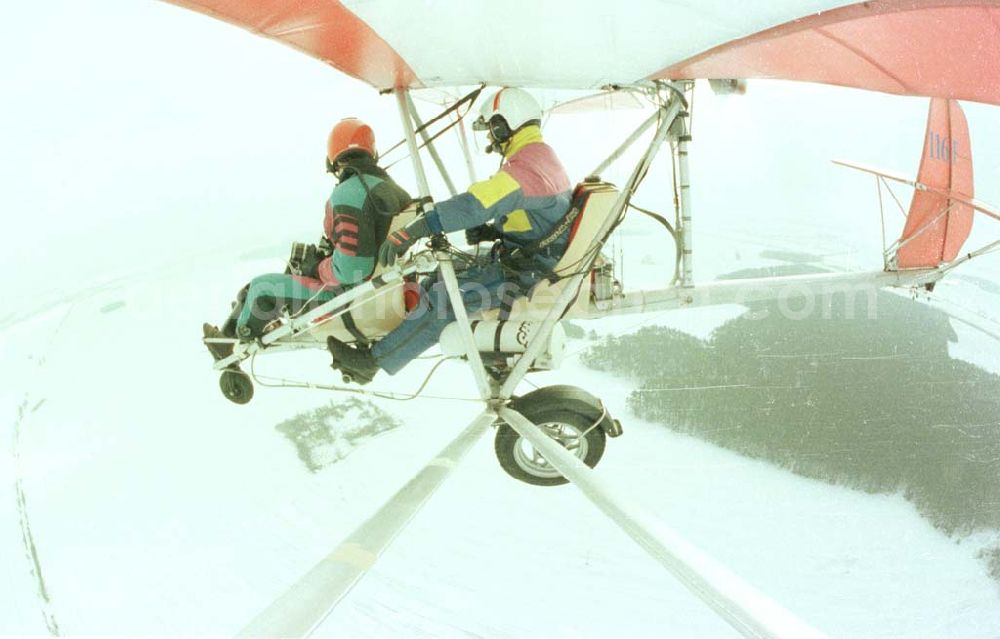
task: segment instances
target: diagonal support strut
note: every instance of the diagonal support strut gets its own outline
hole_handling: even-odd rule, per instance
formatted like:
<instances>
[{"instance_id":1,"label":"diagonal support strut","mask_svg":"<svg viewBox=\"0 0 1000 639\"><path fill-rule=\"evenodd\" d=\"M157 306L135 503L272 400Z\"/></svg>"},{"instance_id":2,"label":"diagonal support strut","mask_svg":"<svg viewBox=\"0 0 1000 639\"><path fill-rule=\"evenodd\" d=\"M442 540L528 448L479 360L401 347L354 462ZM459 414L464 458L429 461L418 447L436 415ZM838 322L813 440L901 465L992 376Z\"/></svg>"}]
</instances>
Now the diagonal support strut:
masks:
<instances>
[{"instance_id":1,"label":"diagonal support strut","mask_svg":"<svg viewBox=\"0 0 1000 639\"><path fill-rule=\"evenodd\" d=\"M423 506L434 492L447 478L452 470L486 431L495 418L491 412L484 412L477 418L377 511L281 596L259 614L239 633L237 637L308 637L326 618L343 598L366 573Z\"/></svg>"},{"instance_id":2,"label":"diagonal support strut","mask_svg":"<svg viewBox=\"0 0 1000 639\"><path fill-rule=\"evenodd\" d=\"M753 639L818 639L825 636L758 591L640 508L596 477L591 469L567 450L546 435L534 424L520 413L509 408L499 408L498 415L527 440L565 477L570 480L601 510L648 553L743 636Z\"/></svg>"}]
</instances>

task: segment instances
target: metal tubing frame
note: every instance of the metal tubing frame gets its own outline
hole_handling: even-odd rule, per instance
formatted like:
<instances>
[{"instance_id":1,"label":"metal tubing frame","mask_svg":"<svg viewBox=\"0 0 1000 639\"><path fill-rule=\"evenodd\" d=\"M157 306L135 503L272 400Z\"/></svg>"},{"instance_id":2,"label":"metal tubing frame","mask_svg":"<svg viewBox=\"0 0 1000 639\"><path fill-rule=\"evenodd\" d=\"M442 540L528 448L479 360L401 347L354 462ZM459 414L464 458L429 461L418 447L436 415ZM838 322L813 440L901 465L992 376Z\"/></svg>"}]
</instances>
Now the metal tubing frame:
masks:
<instances>
[{"instance_id":1,"label":"metal tubing frame","mask_svg":"<svg viewBox=\"0 0 1000 639\"><path fill-rule=\"evenodd\" d=\"M646 120L614 151L591 172L591 175L598 176L609 167L627 151L638 139L647 130L656 122L660 114L658 109Z\"/></svg>"},{"instance_id":2,"label":"metal tubing frame","mask_svg":"<svg viewBox=\"0 0 1000 639\"><path fill-rule=\"evenodd\" d=\"M676 120L675 124L680 130L676 151L676 160L678 164L679 188L681 211L682 264L681 275L681 286L688 287L693 286L693 252L692 213L690 179L688 156L688 142L690 138L690 113L685 112Z\"/></svg>"},{"instance_id":3,"label":"metal tubing frame","mask_svg":"<svg viewBox=\"0 0 1000 639\"><path fill-rule=\"evenodd\" d=\"M499 408L498 416L533 445L563 476L570 480L601 510L649 554L677 578L685 587L702 600L743 636L754 639L818 639L824 635L748 584L657 520L629 502L627 498L596 478L595 473L580 460L545 434L534 424L518 412L508 408Z\"/></svg>"},{"instance_id":4,"label":"metal tubing frame","mask_svg":"<svg viewBox=\"0 0 1000 639\"><path fill-rule=\"evenodd\" d=\"M476 345L468 315L455 273L451 255L443 251L438 251L437 256L439 267L439 271L445 284L449 299L458 324L466 352L467 360L474 376L481 397L484 401L488 401L494 396L494 388L487 376L481 355ZM440 312L437 308L428 312Z\"/></svg>"},{"instance_id":5,"label":"metal tubing frame","mask_svg":"<svg viewBox=\"0 0 1000 639\"><path fill-rule=\"evenodd\" d=\"M417 179L419 192L421 197L430 197L430 192L429 186L417 145L415 131L408 107L409 97L409 89L400 88L395 91L401 120L404 128L404 133L408 149Z\"/></svg>"},{"instance_id":6,"label":"metal tubing frame","mask_svg":"<svg viewBox=\"0 0 1000 639\"><path fill-rule=\"evenodd\" d=\"M1000 240L997 240L981 247L981 248L970 252L958 258L947 264L941 266L940 269L943 274L978 256L997 250L1000 246Z\"/></svg>"},{"instance_id":7,"label":"metal tubing frame","mask_svg":"<svg viewBox=\"0 0 1000 639\"><path fill-rule=\"evenodd\" d=\"M376 512L350 534L329 554L242 629L238 637L308 637L319 627L343 598L367 572L445 480L449 477L452 470L481 438L496 417L488 410L480 415L400 489Z\"/></svg>"},{"instance_id":8,"label":"metal tubing frame","mask_svg":"<svg viewBox=\"0 0 1000 639\"><path fill-rule=\"evenodd\" d=\"M406 96L410 114L414 122L420 130L420 135L424 142L424 146L428 151L438 170L451 196L457 195L457 191L448 171L444 164L427 131L423 129L423 123L420 118L413 100L408 90Z\"/></svg>"},{"instance_id":9,"label":"metal tubing frame","mask_svg":"<svg viewBox=\"0 0 1000 639\"><path fill-rule=\"evenodd\" d=\"M467 358L476 380L481 397L485 402L491 397L492 392L480 354L476 346L450 255L443 251L438 251L435 256L438 260L438 268L444 282L466 349ZM419 184L421 197L430 196L429 187L417 147L415 129L407 104L411 104L408 89L397 89L396 96L407 142Z\"/></svg>"},{"instance_id":10,"label":"metal tubing frame","mask_svg":"<svg viewBox=\"0 0 1000 639\"><path fill-rule=\"evenodd\" d=\"M630 292L613 300L610 307L599 308L591 303L588 317L593 318L726 304L742 304L753 302L788 299L798 296L809 296L815 309L816 300L826 305L833 295L873 292L885 287L915 287L935 282L944 276L951 265L930 269L907 269L899 271L876 271L852 273L831 273L716 281L687 288L675 287ZM789 313L803 313L807 311L789 309Z\"/></svg>"},{"instance_id":11,"label":"metal tubing frame","mask_svg":"<svg viewBox=\"0 0 1000 639\"><path fill-rule=\"evenodd\" d=\"M306 313L294 318L288 323L262 336L258 342L251 343L245 350L238 354L234 354L215 363L214 368L220 370L240 361L268 347L283 338L308 330L314 320L327 315L337 316L348 310L349 304L367 293L384 287L419 269L418 265L412 264L401 270L390 270L341 294Z\"/></svg>"},{"instance_id":12,"label":"metal tubing frame","mask_svg":"<svg viewBox=\"0 0 1000 639\"><path fill-rule=\"evenodd\" d=\"M909 237L905 239L901 238L897 240L885 251L884 256L888 256L888 254L898 254L899 251L932 227L946 215L956 206L957 202L950 200L948 205L939 213L920 227Z\"/></svg>"},{"instance_id":13,"label":"metal tubing frame","mask_svg":"<svg viewBox=\"0 0 1000 639\"><path fill-rule=\"evenodd\" d=\"M576 294L582 281L589 273L582 270L568 280L556 301L525 350L513 367L499 391L499 399L505 400L509 399L535 359L544 347L549 334ZM648 169L660 148L669 135L673 123L680 111L681 104L676 96L671 95L668 105L658 107L659 124L655 135L642 159L640 160L604 222L596 237L605 237L623 212L639 181Z\"/></svg>"},{"instance_id":14,"label":"metal tubing frame","mask_svg":"<svg viewBox=\"0 0 1000 639\"><path fill-rule=\"evenodd\" d=\"M461 117L455 115L459 120L455 126L459 137L461 146L466 164L470 183L474 183L478 181L467 135L465 125Z\"/></svg>"}]
</instances>

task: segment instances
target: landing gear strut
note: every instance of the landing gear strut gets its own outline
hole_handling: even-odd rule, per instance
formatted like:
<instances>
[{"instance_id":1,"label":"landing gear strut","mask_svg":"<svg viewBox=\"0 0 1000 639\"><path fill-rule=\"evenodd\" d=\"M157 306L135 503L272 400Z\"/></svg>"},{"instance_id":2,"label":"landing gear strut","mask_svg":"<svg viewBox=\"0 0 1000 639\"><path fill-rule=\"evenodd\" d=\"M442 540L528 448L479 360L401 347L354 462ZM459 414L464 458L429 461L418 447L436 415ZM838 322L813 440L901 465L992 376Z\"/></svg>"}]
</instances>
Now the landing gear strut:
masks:
<instances>
[{"instance_id":1,"label":"landing gear strut","mask_svg":"<svg viewBox=\"0 0 1000 639\"><path fill-rule=\"evenodd\" d=\"M619 436L622 431L620 423L609 415L600 400L583 390L572 386L561 385L541 388L512 401L510 406L536 425L546 434L574 454L589 467L595 467L603 457L607 437ZM567 480L526 440L509 425L501 421L494 440L495 452L500 465L511 477L533 485L550 486L565 484Z\"/></svg>"}]
</instances>

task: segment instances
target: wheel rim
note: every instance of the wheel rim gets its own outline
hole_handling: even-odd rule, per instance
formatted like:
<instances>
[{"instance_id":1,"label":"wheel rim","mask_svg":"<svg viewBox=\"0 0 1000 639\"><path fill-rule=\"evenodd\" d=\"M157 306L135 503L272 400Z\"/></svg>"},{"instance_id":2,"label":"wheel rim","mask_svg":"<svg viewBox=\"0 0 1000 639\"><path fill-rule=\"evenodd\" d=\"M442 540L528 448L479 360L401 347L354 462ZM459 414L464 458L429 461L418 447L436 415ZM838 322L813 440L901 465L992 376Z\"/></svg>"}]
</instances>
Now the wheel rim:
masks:
<instances>
[{"instance_id":1,"label":"wheel rim","mask_svg":"<svg viewBox=\"0 0 1000 639\"><path fill-rule=\"evenodd\" d=\"M559 422L546 422L538 425L542 432L557 442L582 461L586 458L589 448L589 444L582 430L573 425ZM554 478L563 476L558 470L546 461L542 455L523 437L518 437L513 450L513 457L518 466L526 472L534 476L544 478Z\"/></svg>"}]
</instances>

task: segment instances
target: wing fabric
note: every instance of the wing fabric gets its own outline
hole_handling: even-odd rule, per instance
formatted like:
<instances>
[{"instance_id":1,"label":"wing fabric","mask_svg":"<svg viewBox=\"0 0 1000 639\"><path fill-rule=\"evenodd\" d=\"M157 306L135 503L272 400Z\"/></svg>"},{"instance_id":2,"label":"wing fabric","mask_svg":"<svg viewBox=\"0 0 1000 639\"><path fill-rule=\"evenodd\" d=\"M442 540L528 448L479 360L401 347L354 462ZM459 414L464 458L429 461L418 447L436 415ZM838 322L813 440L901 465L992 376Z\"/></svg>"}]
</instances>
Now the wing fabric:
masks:
<instances>
[{"instance_id":1,"label":"wing fabric","mask_svg":"<svg viewBox=\"0 0 1000 639\"><path fill-rule=\"evenodd\" d=\"M771 0L751 3L735 0L636 0L616 4L601 0L473 0L425 2L410 0L165 0L220 19L298 49L380 89L399 87L448 87L480 84L562 89L595 89L611 84L628 84L646 79L761 78L809 81L901 94L960 99L1000 104L1000 0L873 0L856 4L839 0Z\"/></svg>"},{"instance_id":2,"label":"wing fabric","mask_svg":"<svg viewBox=\"0 0 1000 639\"><path fill-rule=\"evenodd\" d=\"M808 81L868 89L903 95L920 95L1000 104L1000 3L994 1L952 0L876 0L818 13L714 48L692 58L670 65L649 77L654 78L766 78Z\"/></svg>"},{"instance_id":3,"label":"wing fabric","mask_svg":"<svg viewBox=\"0 0 1000 639\"><path fill-rule=\"evenodd\" d=\"M413 71L394 49L371 28L338 0L166 0L171 3L205 14L240 27L253 33L293 47L377 88L420 86Z\"/></svg>"}]
</instances>

